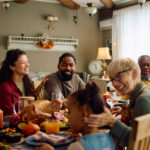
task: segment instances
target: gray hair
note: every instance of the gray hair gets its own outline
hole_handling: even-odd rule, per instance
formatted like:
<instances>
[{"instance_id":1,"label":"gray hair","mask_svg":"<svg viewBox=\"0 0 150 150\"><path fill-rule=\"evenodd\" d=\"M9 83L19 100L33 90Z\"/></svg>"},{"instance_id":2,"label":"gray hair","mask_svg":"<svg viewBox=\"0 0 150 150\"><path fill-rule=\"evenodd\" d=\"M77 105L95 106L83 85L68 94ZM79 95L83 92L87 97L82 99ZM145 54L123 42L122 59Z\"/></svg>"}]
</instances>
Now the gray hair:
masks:
<instances>
[{"instance_id":1,"label":"gray hair","mask_svg":"<svg viewBox=\"0 0 150 150\"><path fill-rule=\"evenodd\" d=\"M135 61L130 58L119 58L113 61L108 65L107 72L109 76L114 76L119 72L130 69L136 69L138 73L138 79L140 79L140 76L141 72L139 66Z\"/></svg>"},{"instance_id":2,"label":"gray hair","mask_svg":"<svg viewBox=\"0 0 150 150\"><path fill-rule=\"evenodd\" d=\"M140 65L141 60L147 58L149 58L150 60L150 56L148 55L141 55L138 59L138 64Z\"/></svg>"}]
</instances>

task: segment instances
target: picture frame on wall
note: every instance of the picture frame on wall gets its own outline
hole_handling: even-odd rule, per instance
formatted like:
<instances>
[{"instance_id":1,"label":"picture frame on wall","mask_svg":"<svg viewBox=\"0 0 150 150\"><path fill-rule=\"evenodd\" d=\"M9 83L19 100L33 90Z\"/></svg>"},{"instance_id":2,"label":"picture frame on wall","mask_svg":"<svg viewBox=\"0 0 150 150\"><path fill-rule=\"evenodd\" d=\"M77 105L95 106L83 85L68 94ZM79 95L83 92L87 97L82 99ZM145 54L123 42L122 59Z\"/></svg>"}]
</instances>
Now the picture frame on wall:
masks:
<instances>
[{"instance_id":1,"label":"picture frame on wall","mask_svg":"<svg viewBox=\"0 0 150 150\"><path fill-rule=\"evenodd\" d=\"M112 57L112 41L113 40L109 39L107 40L106 41L106 47L109 47L109 49L111 57Z\"/></svg>"},{"instance_id":2,"label":"picture frame on wall","mask_svg":"<svg viewBox=\"0 0 150 150\"><path fill-rule=\"evenodd\" d=\"M109 47L109 49L112 49L112 41L113 40L110 39L106 40L106 47Z\"/></svg>"}]
</instances>

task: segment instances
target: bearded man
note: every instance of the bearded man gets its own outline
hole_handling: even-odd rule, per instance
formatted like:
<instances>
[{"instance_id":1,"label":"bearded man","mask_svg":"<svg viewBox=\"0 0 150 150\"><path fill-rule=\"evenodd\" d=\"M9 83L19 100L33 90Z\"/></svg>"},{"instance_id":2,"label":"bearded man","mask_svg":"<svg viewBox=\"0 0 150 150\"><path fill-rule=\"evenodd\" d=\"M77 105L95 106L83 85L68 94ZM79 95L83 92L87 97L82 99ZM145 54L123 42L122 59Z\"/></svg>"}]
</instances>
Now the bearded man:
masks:
<instances>
[{"instance_id":1,"label":"bearded man","mask_svg":"<svg viewBox=\"0 0 150 150\"><path fill-rule=\"evenodd\" d=\"M44 98L50 100L51 100L52 94L53 93L60 93L62 94L62 98L67 98L67 97L69 94L85 87L85 84L81 78L75 73L74 74L76 67L76 58L70 53L64 53L59 57L58 70L57 72L51 74L45 84L44 89Z\"/></svg>"}]
</instances>

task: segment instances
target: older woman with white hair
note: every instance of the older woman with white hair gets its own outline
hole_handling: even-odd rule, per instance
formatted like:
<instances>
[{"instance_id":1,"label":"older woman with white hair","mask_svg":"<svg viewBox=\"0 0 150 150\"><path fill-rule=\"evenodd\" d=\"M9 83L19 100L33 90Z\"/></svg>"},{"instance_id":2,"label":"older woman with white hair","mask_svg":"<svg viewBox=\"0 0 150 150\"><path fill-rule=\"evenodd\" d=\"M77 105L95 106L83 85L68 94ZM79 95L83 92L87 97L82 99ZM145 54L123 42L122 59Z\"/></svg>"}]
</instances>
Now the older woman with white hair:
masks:
<instances>
[{"instance_id":1,"label":"older woman with white hair","mask_svg":"<svg viewBox=\"0 0 150 150\"><path fill-rule=\"evenodd\" d=\"M110 79L115 89L123 95L130 95L130 101L128 109L129 114L128 116L129 122L129 126L126 125L115 117L105 106L104 109L104 113L100 114L97 115L93 114L88 117L85 117L85 122L89 124L88 125L92 127L97 127L108 126L112 129L110 129L110 133L122 144L126 146L128 145L129 138L132 128L130 127L134 118L145 114L150 113L150 92L141 81L140 76L140 69L138 65L132 59L128 58L120 58L116 60L111 62L108 67L107 71Z\"/></svg>"}]
</instances>

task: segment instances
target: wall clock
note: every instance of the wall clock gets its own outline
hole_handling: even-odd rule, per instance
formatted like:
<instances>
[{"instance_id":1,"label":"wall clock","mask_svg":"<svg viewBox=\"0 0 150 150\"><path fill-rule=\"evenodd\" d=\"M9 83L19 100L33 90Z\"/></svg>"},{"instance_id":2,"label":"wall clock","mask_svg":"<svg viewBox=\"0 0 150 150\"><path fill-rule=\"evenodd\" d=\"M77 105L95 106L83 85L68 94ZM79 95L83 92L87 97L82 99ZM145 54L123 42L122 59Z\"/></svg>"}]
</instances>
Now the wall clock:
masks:
<instances>
[{"instance_id":1,"label":"wall clock","mask_svg":"<svg viewBox=\"0 0 150 150\"><path fill-rule=\"evenodd\" d=\"M88 66L88 71L89 69L90 74L95 75L100 75L103 69L101 65L103 63L99 60L94 60L90 62Z\"/></svg>"}]
</instances>

